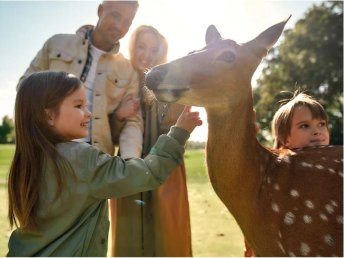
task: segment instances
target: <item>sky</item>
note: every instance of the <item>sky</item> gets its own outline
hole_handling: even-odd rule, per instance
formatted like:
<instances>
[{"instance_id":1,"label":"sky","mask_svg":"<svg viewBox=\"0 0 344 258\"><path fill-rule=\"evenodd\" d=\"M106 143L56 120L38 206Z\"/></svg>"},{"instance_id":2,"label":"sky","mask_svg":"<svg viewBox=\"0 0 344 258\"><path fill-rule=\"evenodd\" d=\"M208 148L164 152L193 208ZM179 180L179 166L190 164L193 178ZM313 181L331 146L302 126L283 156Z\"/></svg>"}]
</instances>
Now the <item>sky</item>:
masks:
<instances>
[{"instance_id":1,"label":"sky","mask_svg":"<svg viewBox=\"0 0 344 258\"><path fill-rule=\"evenodd\" d=\"M128 33L121 41L121 52L128 58L127 43L132 31L138 26L144 24L151 25L158 29L167 39L169 43L169 52L168 57L170 61L183 56L193 50L202 48L205 44L205 32L208 26L212 24L217 27L223 38L229 38L241 43L251 40L268 27L285 19L292 15L285 29L292 29L296 23L313 4L319 4L321 1L306 1L228 0L139 0L140 6L138 12ZM0 123L5 115L14 118L13 113L17 82L46 40L54 34L63 33L74 33L81 25L97 23L97 9L100 1L0 1L0 34L2 38L0 42ZM207 141L207 129L206 114L203 108L192 108L200 112L204 124L192 133L190 140L199 141ZM254 75L252 81L253 86L263 70L260 65Z\"/></svg>"}]
</instances>

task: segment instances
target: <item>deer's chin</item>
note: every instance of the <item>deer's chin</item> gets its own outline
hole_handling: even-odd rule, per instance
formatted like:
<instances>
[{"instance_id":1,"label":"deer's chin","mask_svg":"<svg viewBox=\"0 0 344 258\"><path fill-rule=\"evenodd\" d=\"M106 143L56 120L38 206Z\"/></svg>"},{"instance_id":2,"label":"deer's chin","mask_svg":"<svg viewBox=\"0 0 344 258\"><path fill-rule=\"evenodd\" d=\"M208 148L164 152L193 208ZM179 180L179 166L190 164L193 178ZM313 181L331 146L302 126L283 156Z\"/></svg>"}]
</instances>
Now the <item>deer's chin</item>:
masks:
<instances>
[{"instance_id":1,"label":"deer's chin","mask_svg":"<svg viewBox=\"0 0 344 258\"><path fill-rule=\"evenodd\" d=\"M175 90L165 89L159 89L157 90L153 90L154 93L158 101L162 102L166 102L170 103L177 102L182 96L185 92L189 90L190 89L179 89Z\"/></svg>"}]
</instances>

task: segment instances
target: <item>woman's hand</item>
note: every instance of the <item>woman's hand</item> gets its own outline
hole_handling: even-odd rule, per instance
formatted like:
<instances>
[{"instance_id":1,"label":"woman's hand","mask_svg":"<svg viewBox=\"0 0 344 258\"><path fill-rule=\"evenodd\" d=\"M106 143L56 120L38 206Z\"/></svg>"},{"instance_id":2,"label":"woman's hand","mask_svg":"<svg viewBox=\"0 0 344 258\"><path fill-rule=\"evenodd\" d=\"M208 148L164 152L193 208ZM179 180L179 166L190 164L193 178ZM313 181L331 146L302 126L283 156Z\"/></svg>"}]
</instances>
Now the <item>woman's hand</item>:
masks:
<instances>
[{"instance_id":1,"label":"woman's hand","mask_svg":"<svg viewBox=\"0 0 344 258\"><path fill-rule=\"evenodd\" d=\"M139 108L139 100L131 95L127 98L128 99L123 100L120 105L116 110L115 113L118 120L122 121L130 117L135 116Z\"/></svg>"},{"instance_id":2,"label":"woman's hand","mask_svg":"<svg viewBox=\"0 0 344 258\"><path fill-rule=\"evenodd\" d=\"M191 112L191 107L189 106L185 106L183 111L179 117L176 123L176 126L182 128L186 130L191 134L195 127L198 126L202 125L202 121L199 116L199 112Z\"/></svg>"}]
</instances>

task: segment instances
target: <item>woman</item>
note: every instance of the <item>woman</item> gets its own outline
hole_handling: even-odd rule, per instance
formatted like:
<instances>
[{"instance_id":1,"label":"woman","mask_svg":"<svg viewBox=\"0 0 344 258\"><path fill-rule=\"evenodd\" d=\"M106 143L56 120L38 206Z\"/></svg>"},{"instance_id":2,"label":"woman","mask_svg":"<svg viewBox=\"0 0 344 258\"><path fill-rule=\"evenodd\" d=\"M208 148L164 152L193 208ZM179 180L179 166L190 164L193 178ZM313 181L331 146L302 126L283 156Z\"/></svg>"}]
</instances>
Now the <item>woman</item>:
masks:
<instances>
[{"instance_id":1,"label":"woman","mask_svg":"<svg viewBox=\"0 0 344 258\"><path fill-rule=\"evenodd\" d=\"M112 243L113 249L112 255L119 256L192 256L190 220L186 180L185 167L183 164L175 170L164 184L156 190L145 192L125 198L117 199L116 218L116 228L111 228L117 232ZM183 111L183 106L178 104L170 104L158 103L144 86L144 77L145 71L154 66L166 62L168 45L166 40L154 27L144 25L139 27L133 32L129 44L129 51L132 64L137 71L140 77L140 99L142 114L144 121L143 151L142 156L146 156L149 150L156 141L159 135L167 133L170 126L174 124L179 115Z\"/></svg>"}]
</instances>

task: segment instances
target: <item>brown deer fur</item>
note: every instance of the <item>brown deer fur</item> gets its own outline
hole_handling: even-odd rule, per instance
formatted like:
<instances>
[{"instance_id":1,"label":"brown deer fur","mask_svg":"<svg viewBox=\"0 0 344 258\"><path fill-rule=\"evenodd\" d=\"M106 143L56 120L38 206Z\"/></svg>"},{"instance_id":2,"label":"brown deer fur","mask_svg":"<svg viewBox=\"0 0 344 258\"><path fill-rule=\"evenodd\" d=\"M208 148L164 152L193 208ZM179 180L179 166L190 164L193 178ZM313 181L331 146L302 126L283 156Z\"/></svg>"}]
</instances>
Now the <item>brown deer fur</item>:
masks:
<instances>
[{"instance_id":1,"label":"brown deer fur","mask_svg":"<svg viewBox=\"0 0 344 258\"><path fill-rule=\"evenodd\" d=\"M238 44L231 40L222 39L216 28L212 25L208 28L206 37L207 45L202 49L172 62L155 67L147 74L146 81L147 87L153 90L158 100L205 107L208 119L208 140L206 150L206 159L211 183L219 197L236 219L252 249L257 256L343 256L343 146L324 146L304 148L300 150L279 152L264 147L257 141L254 120L251 86L251 77L262 59L280 36L287 20L269 28L251 41L244 44Z\"/></svg>"}]
</instances>

